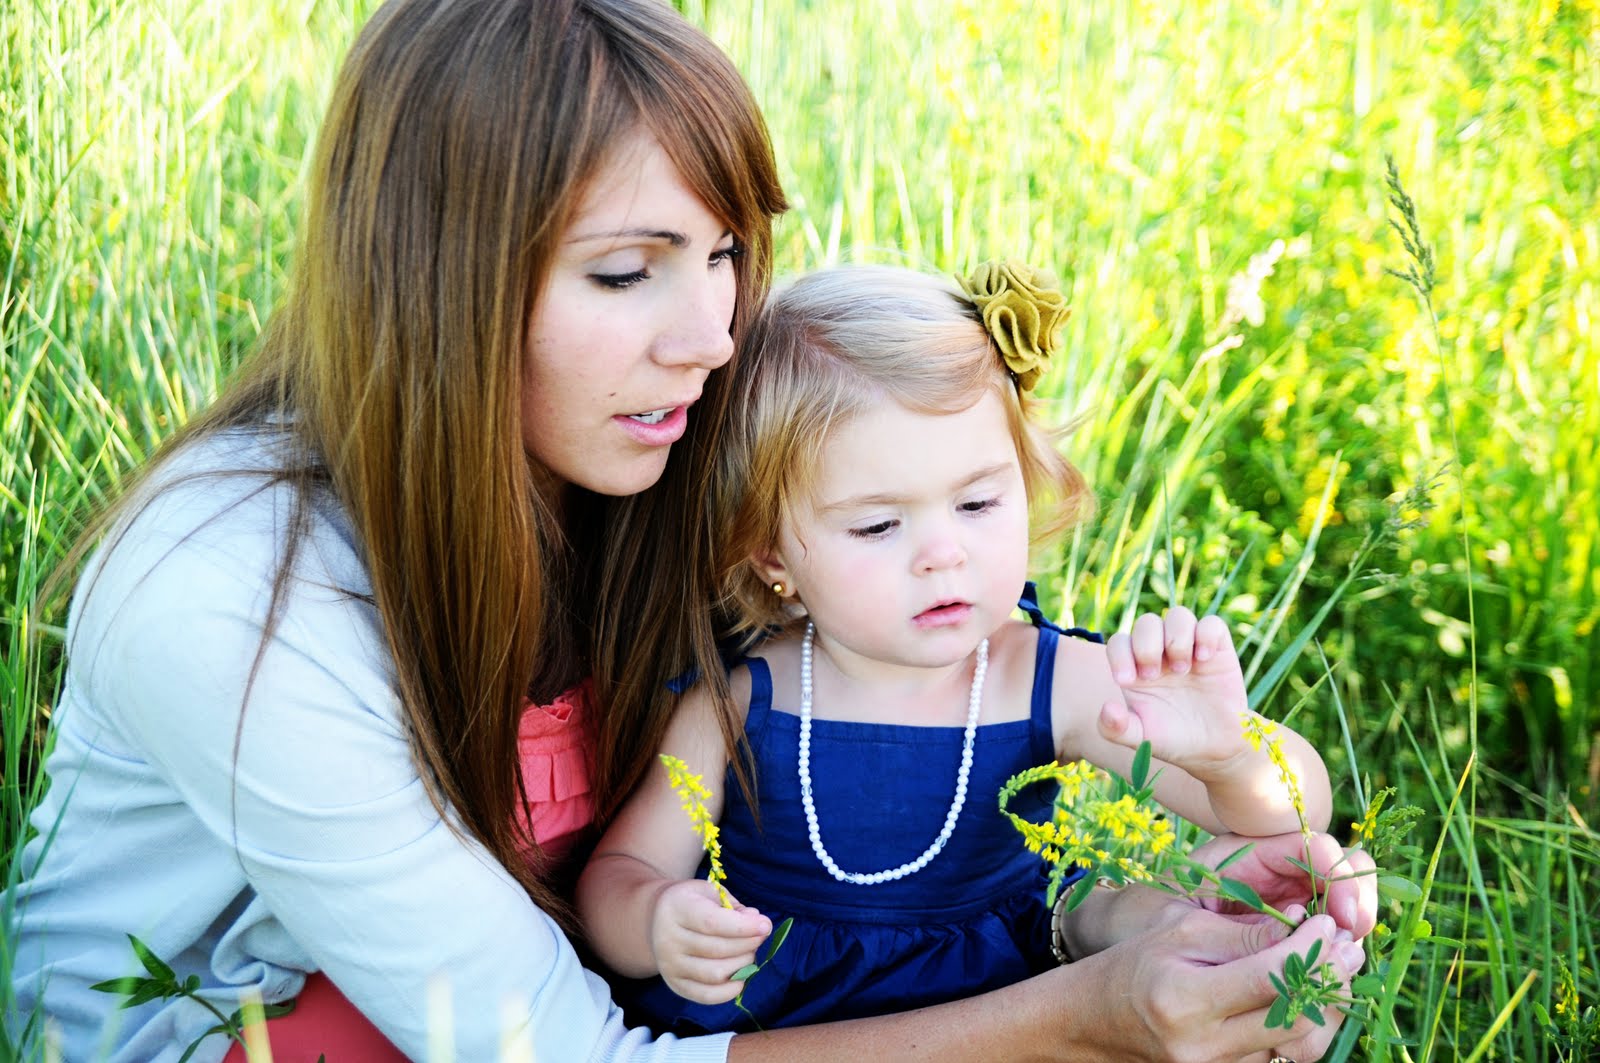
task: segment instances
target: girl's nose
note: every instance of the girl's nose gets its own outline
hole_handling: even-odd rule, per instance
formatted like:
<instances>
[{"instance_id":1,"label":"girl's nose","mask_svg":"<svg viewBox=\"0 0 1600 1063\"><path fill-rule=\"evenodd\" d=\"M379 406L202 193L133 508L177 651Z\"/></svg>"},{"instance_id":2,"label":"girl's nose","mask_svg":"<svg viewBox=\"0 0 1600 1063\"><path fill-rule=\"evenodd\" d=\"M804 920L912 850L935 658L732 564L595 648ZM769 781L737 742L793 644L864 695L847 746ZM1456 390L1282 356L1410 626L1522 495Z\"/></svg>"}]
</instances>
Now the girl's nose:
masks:
<instances>
[{"instance_id":1,"label":"girl's nose","mask_svg":"<svg viewBox=\"0 0 1600 1063\"><path fill-rule=\"evenodd\" d=\"M924 574L947 570L961 566L965 562L966 552L957 538L949 533L942 532L924 540L916 556L916 568L919 574Z\"/></svg>"}]
</instances>

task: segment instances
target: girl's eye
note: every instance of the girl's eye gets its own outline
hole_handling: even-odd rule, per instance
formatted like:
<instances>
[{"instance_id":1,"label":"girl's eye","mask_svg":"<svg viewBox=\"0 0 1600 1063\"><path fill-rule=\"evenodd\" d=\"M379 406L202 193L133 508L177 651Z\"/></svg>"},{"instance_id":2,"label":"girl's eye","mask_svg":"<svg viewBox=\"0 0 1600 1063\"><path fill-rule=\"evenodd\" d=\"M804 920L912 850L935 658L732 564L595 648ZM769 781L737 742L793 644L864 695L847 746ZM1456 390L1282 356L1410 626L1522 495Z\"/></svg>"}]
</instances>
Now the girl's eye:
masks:
<instances>
[{"instance_id":1,"label":"girl's eye","mask_svg":"<svg viewBox=\"0 0 1600 1063\"><path fill-rule=\"evenodd\" d=\"M712 268L732 262L743 254L743 248L737 244L733 244L713 252L710 261Z\"/></svg>"},{"instance_id":2,"label":"girl's eye","mask_svg":"<svg viewBox=\"0 0 1600 1063\"><path fill-rule=\"evenodd\" d=\"M631 287L648 278L649 274L647 270L642 269L631 272L618 274L594 273L590 274L591 280L601 287L610 290L622 290Z\"/></svg>"},{"instance_id":3,"label":"girl's eye","mask_svg":"<svg viewBox=\"0 0 1600 1063\"><path fill-rule=\"evenodd\" d=\"M958 508L963 512L971 514L983 513L998 507L1002 504L999 497L969 501L960 504Z\"/></svg>"},{"instance_id":4,"label":"girl's eye","mask_svg":"<svg viewBox=\"0 0 1600 1063\"><path fill-rule=\"evenodd\" d=\"M881 538L893 529L898 523L893 520L885 520L867 526L849 529L849 534L853 537L864 539L874 539Z\"/></svg>"}]
</instances>

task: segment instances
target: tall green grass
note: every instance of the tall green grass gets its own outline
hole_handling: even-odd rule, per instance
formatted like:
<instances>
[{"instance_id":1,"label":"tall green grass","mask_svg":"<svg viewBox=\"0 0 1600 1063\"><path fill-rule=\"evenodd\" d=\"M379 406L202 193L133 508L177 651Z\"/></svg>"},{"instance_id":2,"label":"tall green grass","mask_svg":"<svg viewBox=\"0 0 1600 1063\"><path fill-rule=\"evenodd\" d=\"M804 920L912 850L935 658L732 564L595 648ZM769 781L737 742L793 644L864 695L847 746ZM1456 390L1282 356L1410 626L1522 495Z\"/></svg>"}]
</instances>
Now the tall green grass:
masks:
<instances>
[{"instance_id":1,"label":"tall green grass","mask_svg":"<svg viewBox=\"0 0 1600 1063\"><path fill-rule=\"evenodd\" d=\"M1383 785L1426 810L1416 865L1397 869L1429 887L1426 905L1391 906L1382 951L1398 988L1386 1037L1341 1036L1333 1059L1560 1059L1531 1005L1554 1011L1557 960L1573 970L1585 1004L1600 998L1594 936L1600 841L1589 825L1600 808L1600 634L1600 473L1590 455L1600 432L1600 11L1591 0L1171 4L1004 0L679 0L732 54L764 105L794 209L779 227L780 270L865 258L953 271L1004 254L1055 267L1074 304L1051 392L1059 418L1079 418L1067 446L1100 492L1100 513L1039 564L1050 605L1080 623L1112 629L1134 611L1175 600L1217 608L1234 623L1261 706L1318 740L1333 768L1341 817ZM18 846L58 678L63 602L36 603L39 586L80 523L165 434L207 401L269 315L293 243L300 177L336 61L371 4L210 5L199 0L11 0L0 19L0 564L0 845ZM1414 292L1384 270L1406 266L1382 177L1392 155L1438 254L1438 334ZM1282 240L1255 310L1232 279ZM1430 510L1397 499L1427 484Z\"/></svg>"}]
</instances>

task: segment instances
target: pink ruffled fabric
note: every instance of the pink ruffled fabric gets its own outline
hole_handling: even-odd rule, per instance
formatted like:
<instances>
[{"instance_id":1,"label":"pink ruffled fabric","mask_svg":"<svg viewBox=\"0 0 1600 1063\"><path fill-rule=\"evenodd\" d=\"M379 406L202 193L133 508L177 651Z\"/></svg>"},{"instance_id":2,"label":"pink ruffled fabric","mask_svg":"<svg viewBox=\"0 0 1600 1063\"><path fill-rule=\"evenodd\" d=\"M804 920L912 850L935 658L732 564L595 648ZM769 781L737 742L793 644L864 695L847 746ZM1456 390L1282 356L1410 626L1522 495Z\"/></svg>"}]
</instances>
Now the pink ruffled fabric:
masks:
<instances>
[{"instance_id":1,"label":"pink ruffled fabric","mask_svg":"<svg viewBox=\"0 0 1600 1063\"><path fill-rule=\"evenodd\" d=\"M566 855L579 835L594 820L595 806L591 788L589 748L585 714L592 712L592 683L588 679L560 695L549 705L536 705L526 700L519 730L518 747L526 795L532 810L534 838L547 854L557 859Z\"/></svg>"},{"instance_id":2,"label":"pink ruffled fabric","mask_svg":"<svg viewBox=\"0 0 1600 1063\"><path fill-rule=\"evenodd\" d=\"M592 683L586 679L545 706L526 701L519 728L518 751L531 812L534 838L549 856L558 861L567 855L583 830L592 823L595 809L590 784L590 762L584 713L592 712ZM293 1013L269 1020L266 1027L277 1060L312 1060L325 1052L330 1061L360 1060L364 1063L404 1063L405 1058L321 972L310 973ZM223 1063L247 1063L243 1049L235 1043Z\"/></svg>"}]
</instances>

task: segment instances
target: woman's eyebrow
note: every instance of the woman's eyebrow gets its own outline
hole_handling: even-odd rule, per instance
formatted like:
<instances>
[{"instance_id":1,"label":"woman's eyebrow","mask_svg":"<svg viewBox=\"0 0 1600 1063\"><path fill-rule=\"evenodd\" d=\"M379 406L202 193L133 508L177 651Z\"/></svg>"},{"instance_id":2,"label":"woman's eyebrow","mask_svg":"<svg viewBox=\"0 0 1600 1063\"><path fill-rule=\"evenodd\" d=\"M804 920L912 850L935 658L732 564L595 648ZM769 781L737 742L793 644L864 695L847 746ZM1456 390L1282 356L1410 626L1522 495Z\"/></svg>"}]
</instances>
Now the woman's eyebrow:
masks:
<instances>
[{"instance_id":1,"label":"woman's eyebrow","mask_svg":"<svg viewBox=\"0 0 1600 1063\"><path fill-rule=\"evenodd\" d=\"M643 227L622 229L580 234L570 238L567 242L571 244L604 240L640 239L665 242L674 248L685 248L690 242L688 237L684 232ZM725 229L718 238L719 243L732 235L732 229Z\"/></svg>"},{"instance_id":2,"label":"woman's eyebrow","mask_svg":"<svg viewBox=\"0 0 1600 1063\"><path fill-rule=\"evenodd\" d=\"M675 248L687 247L688 237L682 232L641 227L582 234L569 238L568 243L579 243L603 240L632 239L645 239L665 242Z\"/></svg>"}]
</instances>

